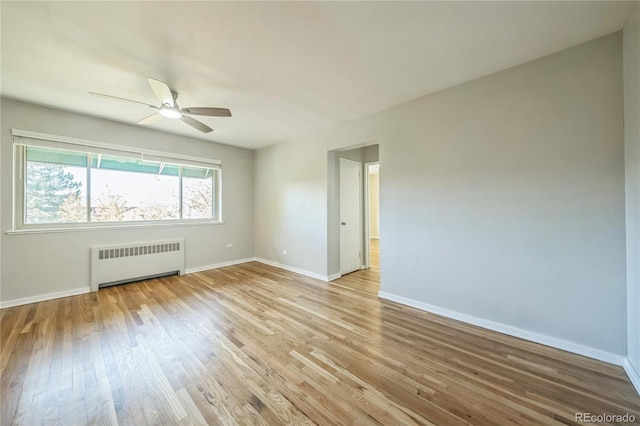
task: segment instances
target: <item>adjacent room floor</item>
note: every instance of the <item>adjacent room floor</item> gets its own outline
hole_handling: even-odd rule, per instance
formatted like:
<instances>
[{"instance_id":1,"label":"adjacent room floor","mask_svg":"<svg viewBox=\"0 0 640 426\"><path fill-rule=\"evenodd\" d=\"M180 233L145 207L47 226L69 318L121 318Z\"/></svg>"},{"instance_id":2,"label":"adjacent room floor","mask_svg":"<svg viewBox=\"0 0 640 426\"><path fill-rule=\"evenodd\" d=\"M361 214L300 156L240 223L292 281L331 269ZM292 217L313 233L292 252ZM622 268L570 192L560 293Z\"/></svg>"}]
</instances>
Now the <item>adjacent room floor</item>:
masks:
<instances>
[{"instance_id":1,"label":"adjacent room floor","mask_svg":"<svg viewBox=\"0 0 640 426\"><path fill-rule=\"evenodd\" d=\"M377 298L377 266L327 283L254 262L178 277L169 277L104 289L100 292L1 310L1 424L202 424L425 424L450 425L483 424L574 424L576 412L640 415L640 399L621 368L471 326Z\"/></svg>"}]
</instances>

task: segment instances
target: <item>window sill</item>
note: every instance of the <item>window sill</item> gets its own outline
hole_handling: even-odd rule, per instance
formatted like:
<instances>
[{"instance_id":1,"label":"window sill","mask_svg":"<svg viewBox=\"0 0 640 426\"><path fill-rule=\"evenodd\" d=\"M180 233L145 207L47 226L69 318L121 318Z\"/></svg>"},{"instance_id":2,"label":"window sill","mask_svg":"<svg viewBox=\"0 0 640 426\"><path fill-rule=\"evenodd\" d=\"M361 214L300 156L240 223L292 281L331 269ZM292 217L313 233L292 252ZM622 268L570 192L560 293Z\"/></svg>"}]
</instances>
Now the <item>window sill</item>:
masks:
<instances>
[{"instance_id":1,"label":"window sill","mask_svg":"<svg viewBox=\"0 0 640 426\"><path fill-rule=\"evenodd\" d=\"M9 235L30 234L57 233L67 232L94 231L120 230L123 229L142 229L164 227L200 226L213 225L223 225L225 221L198 221L196 222L181 222L159 223L154 223L138 224L134 223L107 225L77 226L46 228L26 228L6 231L5 233Z\"/></svg>"}]
</instances>

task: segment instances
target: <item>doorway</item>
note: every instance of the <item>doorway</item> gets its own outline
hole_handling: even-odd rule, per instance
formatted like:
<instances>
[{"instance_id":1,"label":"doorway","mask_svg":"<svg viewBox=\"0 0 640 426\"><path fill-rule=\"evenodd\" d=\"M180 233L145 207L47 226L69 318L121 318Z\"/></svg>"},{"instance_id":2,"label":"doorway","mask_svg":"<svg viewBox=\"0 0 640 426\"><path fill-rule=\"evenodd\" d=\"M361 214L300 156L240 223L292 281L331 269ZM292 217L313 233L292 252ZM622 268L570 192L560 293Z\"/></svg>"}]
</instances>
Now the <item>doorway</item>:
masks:
<instances>
[{"instance_id":1,"label":"doorway","mask_svg":"<svg viewBox=\"0 0 640 426\"><path fill-rule=\"evenodd\" d=\"M348 278L353 285L361 290L365 288L377 293L380 283L377 253L377 238L371 245L369 225L368 190L369 180L367 173L370 165L379 164L379 144L371 143L327 152L327 280L332 281L343 277ZM347 212L342 210L348 210L354 215L347 219ZM349 181L348 188L341 189L341 181L343 186ZM380 221L375 217L373 221L377 225ZM370 266L374 267L375 271L370 270ZM356 182L357 172L359 176ZM345 179L340 178L343 174Z\"/></svg>"},{"instance_id":2,"label":"doorway","mask_svg":"<svg viewBox=\"0 0 640 426\"><path fill-rule=\"evenodd\" d=\"M366 258L366 266L374 271L379 273L380 265L380 253L379 246L380 242L379 199L379 184L380 166L378 161L365 164L365 193L364 191L365 199L365 240L367 257Z\"/></svg>"}]
</instances>

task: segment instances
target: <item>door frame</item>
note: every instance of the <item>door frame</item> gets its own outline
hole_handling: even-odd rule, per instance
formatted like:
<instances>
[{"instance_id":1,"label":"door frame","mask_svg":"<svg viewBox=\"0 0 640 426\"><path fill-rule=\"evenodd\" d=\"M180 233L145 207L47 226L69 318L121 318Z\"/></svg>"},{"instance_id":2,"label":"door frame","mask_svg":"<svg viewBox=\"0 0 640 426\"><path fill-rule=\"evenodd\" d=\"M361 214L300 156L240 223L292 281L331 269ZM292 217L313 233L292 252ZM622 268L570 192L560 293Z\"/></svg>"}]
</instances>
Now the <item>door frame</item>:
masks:
<instances>
[{"instance_id":1,"label":"door frame","mask_svg":"<svg viewBox=\"0 0 640 426\"><path fill-rule=\"evenodd\" d=\"M364 211L364 221L363 219L364 227L364 242L363 240L364 247L363 264L362 269L370 269L370 210L369 205L370 201L369 190L370 186L369 175L369 166L380 164L379 160L377 161L363 163L364 196Z\"/></svg>"},{"instance_id":2,"label":"door frame","mask_svg":"<svg viewBox=\"0 0 640 426\"><path fill-rule=\"evenodd\" d=\"M379 154L380 141L374 139L366 142L349 146L327 150L327 173L326 182L327 186L326 239L326 257L327 273L326 277L327 281L332 281L341 277L340 270L340 240L339 235L340 231L339 208L339 163L338 159L342 157L343 152L350 151L373 146L378 146L378 152L375 156L370 152L371 156L367 157L363 154L361 162L362 164L380 159ZM364 241L362 246L364 251Z\"/></svg>"}]
</instances>

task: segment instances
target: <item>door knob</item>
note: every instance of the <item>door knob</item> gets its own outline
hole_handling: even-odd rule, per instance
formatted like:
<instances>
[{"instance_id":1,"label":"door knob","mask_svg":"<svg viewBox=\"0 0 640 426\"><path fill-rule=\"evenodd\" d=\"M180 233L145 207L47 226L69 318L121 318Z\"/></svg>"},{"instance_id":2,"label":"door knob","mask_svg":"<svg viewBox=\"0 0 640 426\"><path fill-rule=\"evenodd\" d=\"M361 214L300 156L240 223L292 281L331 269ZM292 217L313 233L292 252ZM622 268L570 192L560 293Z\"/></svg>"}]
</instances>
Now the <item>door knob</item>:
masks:
<instances>
[{"instance_id":1,"label":"door knob","mask_svg":"<svg viewBox=\"0 0 640 426\"><path fill-rule=\"evenodd\" d=\"M341 225L345 226L347 223L345 222L341 222Z\"/></svg>"}]
</instances>

